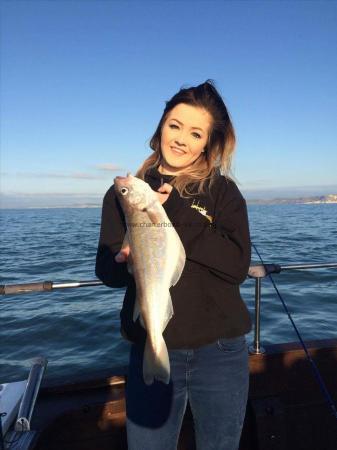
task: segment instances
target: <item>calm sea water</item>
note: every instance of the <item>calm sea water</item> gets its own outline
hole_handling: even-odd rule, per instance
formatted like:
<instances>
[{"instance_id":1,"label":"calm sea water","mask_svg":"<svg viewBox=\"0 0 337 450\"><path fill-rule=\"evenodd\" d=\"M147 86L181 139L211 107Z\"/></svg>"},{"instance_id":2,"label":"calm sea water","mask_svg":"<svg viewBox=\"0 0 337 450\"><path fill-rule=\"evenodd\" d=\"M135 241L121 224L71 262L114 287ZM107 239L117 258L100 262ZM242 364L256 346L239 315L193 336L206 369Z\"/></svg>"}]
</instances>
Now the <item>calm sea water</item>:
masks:
<instances>
[{"instance_id":1,"label":"calm sea water","mask_svg":"<svg viewBox=\"0 0 337 450\"><path fill-rule=\"evenodd\" d=\"M0 297L0 383L26 378L32 357L45 355L49 361L46 377L52 378L60 376L88 374L126 364L129 346L119 335L119 312L124 294L124 289L111 289L103 286L95 288L84 288L42 293ZM100 208L87 209L53 209L1 210L1 250L0 255L1 269L0 284L6 284L51 280L56 282L94 279L95 258L100 226ZM249 205L249 214L252 239L265 261L281 264L331 262L337 262L337 204L317 204L313 205ZM320 270L301 270L274 275L274 279L292 314L304 340L337 337L337 269ZM262 343L275 343L296 341L296 335L269 280L265 279L262 284ZM253 317L254 309L254 281L248 278L240 289ZM259 263L257 255L253 253L252 263ZM250 333L248 341L253 340Z\"/></svg>"}]
</instances>

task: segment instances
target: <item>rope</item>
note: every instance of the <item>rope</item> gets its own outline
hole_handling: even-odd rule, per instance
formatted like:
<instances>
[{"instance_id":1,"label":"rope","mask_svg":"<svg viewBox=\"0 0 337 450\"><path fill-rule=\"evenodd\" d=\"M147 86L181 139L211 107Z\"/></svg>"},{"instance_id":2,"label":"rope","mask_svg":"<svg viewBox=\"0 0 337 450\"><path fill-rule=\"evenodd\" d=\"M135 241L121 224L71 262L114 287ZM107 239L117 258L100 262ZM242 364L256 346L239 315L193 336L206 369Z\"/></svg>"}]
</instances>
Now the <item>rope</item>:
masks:
<instances>
[{"instance_id":1,"label":"rope","mask_svg":"<svg viewBox=\"0 0 337 450\"><path fill-rule=\"evenodd\" d=\"M306 355L311 365L312 370L314 375L325 398L334 417L337 419L337 409L335 404L322 378L318 368L314 361L310 355L305 344L295 323L284 300L279 292L277 287L271 275L266 271L272 284L278 296L281 301L287 315L296 333ZM265 265L263 260L259 252L254 244L252 244L264 267Z\"/></svg>"}]
</instances>

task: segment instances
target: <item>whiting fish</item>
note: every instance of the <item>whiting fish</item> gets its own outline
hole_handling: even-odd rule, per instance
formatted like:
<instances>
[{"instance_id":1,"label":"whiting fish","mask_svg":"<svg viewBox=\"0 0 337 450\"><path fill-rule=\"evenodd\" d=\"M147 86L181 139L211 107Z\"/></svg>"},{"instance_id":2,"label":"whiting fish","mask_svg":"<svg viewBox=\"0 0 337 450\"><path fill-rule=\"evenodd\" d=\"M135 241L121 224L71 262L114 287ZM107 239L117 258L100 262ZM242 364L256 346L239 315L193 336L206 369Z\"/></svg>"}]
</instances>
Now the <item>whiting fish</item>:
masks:
<instances>
[{"instance_id":1,"label":"whiting fish","mask_svg":"<svg viewBox=\"0 0 337 450\"><path fill-rule=\"evenodd\" d=\"M169 220L167 215L156 194L145 181L128 174L127 177L116 177L114 181L115 190L124 212L127 228L123 246L129 245L132 264L128 264L128 270L133 274L136 285L136 298L133 316L135 322L140 315L140 322L147 332L147 336L144 350L143 369L144 382L149 385L156 379L168 384L170 379L170 367L167 347L163 337L163 332L173 314L173 308L169 288L177 283L184 268L186 256L183 245L175 229Z\"/></svg>"}]
</instances>

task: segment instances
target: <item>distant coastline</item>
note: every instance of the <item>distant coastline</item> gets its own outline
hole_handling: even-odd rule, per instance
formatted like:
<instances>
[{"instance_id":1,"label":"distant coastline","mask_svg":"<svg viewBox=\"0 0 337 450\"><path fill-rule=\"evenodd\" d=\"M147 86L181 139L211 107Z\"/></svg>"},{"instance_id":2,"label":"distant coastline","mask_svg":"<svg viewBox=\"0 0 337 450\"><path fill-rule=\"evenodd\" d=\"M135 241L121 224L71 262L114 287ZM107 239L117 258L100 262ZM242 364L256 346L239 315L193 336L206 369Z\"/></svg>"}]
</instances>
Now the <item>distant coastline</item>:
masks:
<instances>
[{"instance_id":1,"label":"distant coastline","mask_svg":"<svg viewBox=\"0 0 337 450\"><path fill-rule=\"evenodd\" d=\"M326 204L337 203L337 194L327 194L329 195L317 196L304 197L292 198L285 198L263 199L251 199L247 200L247 204L305 204Z\"/></svg>"},{"instance_id":2,"label":"distant coastline","mask_svg":"<svg viewBox=\"0 0 337 450\"><path fill-rule=\"evenodd\" d=\"M30 202L14 201L0 202L0 209L25 209L29 210L34 209L70 209L72 208L77 209L102 208L102 202L101 197L90 202L83 201L73 202L66 201L63 198L61 201L48 203L47 199L40 203L30 200ZM305 204L337 204L337 194L326 194L328 195L313 196L291 197L261 198L256 198L249 196L244 196L248 205L274 205Z\"/></svg>"}]
</instances>

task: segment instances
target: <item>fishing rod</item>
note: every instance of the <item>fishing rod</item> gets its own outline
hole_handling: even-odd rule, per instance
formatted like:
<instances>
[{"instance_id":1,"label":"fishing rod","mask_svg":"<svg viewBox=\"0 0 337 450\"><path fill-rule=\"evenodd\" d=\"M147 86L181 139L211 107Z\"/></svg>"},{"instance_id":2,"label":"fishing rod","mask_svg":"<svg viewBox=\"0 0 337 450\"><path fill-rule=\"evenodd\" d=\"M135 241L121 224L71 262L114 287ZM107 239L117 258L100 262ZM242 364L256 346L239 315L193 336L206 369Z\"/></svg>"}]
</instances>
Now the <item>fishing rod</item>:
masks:
<instances>
[{"instance_id":1,"label":"fishing rod","mask_svg":"<svg viewBox=\"0 0 337 450\"><path fill-rule=\"evenodd\" d=\"M60 289L64 289L86 287L92 287L105 285L102 281L95 279L97 280L60 282L46 281L29 283L15 284L6 284L0 285L0 295L14 295L35 292L48 292ZM269 264L254 265L250 266L248 273L248 277L253 278L262 278L272 273L280 273L280 271L327 268L337 268L337 263L315 263L311 264L295 264L289 265Z\"/></svg>"},{"instance_id":2,"label":"fishing rod","mask_svg":"<svg viewBox=\"0 0 337 450\"><path fill-rule=\"evenodd\" d=\"M0 295L4 295L21 294L33 292L49 292L54 290L84 287L88 287L99 286L103 285L103 282L99 280L91 280L87 281L78 281L60 282L46 281L30 283L16 284L8 284L0 285Z\"/></svg>"},{"instance_id":3,"label":"fishing rod","mask_svg":"<svg viewBox=\"0 0 337 450\"><path fill-rule=\"evenodd\" d=\"M270 273L279 273L281 267L276 265L265 264L256 246L252 242L252 244L262 264L258 269L248 270L252 272L247 274L250 276L256 278L259 283L261 278L268 275L268 276L276 292L293 327L308 360L315 378L326 401L335 419L337 419L337 408L329 392L317 366L312 358L298 329L284 300L281 295ZM288 266L288 270L295 268L300 269L308 268L307 265L294 265L292 266ZM333 263L328 263L323 266L333 268L337 267L337 264ZM309 268L321 268L321 265L311 264Z\"/></svg>"}]
</instances>

